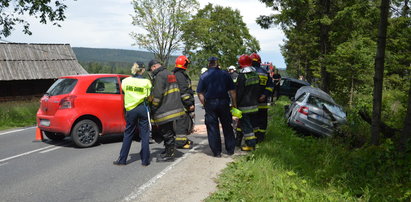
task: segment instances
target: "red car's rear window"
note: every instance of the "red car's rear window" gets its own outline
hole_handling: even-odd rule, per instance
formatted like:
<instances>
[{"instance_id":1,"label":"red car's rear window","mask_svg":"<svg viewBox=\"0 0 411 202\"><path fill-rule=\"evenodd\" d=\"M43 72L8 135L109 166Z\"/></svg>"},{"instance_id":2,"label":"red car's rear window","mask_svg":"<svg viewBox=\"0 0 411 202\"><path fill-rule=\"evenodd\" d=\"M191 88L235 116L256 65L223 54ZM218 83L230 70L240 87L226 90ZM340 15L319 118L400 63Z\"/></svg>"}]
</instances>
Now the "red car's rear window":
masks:
<instances>
[{"instance_id":1,"label":"red car's rear window","mask_svg":"<svg viewBox=\"0 0 411 202\"><path fill-rule=\"evenodd\" d=\"M70 93L74 88L77 83L77 79L65 78L61 78L63 79L59 79L47 90L46 94L49 94L47 95L52 96L66 94Z\"/></svg>"}]
</instances>

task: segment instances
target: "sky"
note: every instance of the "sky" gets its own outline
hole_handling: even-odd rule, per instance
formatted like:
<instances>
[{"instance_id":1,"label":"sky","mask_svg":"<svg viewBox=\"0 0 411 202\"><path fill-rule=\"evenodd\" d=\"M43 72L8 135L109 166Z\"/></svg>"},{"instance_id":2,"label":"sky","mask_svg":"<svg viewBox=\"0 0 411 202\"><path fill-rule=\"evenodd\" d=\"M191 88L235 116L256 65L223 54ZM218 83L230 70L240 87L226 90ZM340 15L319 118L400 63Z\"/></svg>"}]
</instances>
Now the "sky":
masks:
<instances>
[{"instance_id":1,"label":"sky","mask_svg":"<svg viewBox=\"0 0 411 202\"><path fill-rule=\"evenodd\" d=\"M116 49L143 50L137 46L133 46L134 41L129 35L131 32L144 33L144 30L131 24L132 20L131 17L134 13L130 0L66 0L67 8L65 21L59 23L61 27L54 26L50 23L46 24L41 24L33 18L26 18L30 23L30 30L34 33L31 35L26 35L21 32L21 27L17 27L12 33L12 35L3 39L9 42L22 43L57 43L69 44L73 47L108 48ZM279 27L274 27L267 30L261 29L259 25L255 22L256 18L261 15L268 15L274 12L258 0L199 0L201 9L209 3L229 7L239 10L250 32L260 43L261 50L257 53L261 56L263 62L271 62L279 68L285 68L285 63L280 51L280 46L285 38L283 33ZM178 52L172 55L179 54Z\"/></svg>"}]
</instances>

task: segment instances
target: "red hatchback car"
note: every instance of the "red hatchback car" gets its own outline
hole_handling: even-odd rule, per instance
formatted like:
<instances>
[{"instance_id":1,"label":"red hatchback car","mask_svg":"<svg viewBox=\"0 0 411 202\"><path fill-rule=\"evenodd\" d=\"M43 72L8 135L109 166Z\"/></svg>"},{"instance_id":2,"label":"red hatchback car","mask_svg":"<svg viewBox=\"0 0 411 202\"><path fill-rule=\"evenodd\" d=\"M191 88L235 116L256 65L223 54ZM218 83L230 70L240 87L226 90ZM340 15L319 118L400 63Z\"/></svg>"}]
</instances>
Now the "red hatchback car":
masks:
<instances>
[{"instance_id":1,"label":"red hatchback car","mask_svg":"<svg viewBox=\"0 0 411 202\"><path fill-rule=\"evenodd\" d=\"M90 147L96 143L100 135L108 134L121 133L125 130L125 124L123 98L123 94L120 83L122 79L128 77L128 75L110 74L91 74L85 75L64 76L59 78L47 91L40 101L40 107L37 113L37 125L49 139L56 140L60 140L70 135L75 144L79 147Z\"/></svg>"}]
</instances>

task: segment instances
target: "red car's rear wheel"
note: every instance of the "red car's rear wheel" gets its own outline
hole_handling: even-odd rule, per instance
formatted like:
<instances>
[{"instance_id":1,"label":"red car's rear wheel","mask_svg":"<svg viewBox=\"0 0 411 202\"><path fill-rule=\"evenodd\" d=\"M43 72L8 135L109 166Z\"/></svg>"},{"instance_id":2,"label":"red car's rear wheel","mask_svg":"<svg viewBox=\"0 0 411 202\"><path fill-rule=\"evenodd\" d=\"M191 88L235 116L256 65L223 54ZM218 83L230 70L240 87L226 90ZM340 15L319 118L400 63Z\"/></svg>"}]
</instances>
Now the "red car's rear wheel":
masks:
<instances>
[{"instance_id":1,"label":"red car's rear wheel","mask_svg":"<svg viewBox=\"0 0 411 202\"><path fill-rule=\"evenodd\" d=\"M79 121L73 128L71 135L74 142L78 147L83 147L81 148L89 147L93 146L97 141L99 136L99 129L97 125L94 121L88 119L84 119L84 120Z\"/></svg>"}]
</instances>

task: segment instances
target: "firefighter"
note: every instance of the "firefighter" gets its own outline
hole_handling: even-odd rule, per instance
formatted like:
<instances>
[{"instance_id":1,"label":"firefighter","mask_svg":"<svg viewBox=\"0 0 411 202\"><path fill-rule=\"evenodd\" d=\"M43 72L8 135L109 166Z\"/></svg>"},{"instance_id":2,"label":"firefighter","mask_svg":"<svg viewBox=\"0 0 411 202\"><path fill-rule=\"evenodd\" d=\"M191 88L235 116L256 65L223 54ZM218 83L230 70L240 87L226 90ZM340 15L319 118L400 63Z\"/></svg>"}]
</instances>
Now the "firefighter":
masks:
<instances>
[{"instance_id":1,"label":"firefighter","mask_svg":"<svg viewBox=\"0 0 411 202\"><path fill-rule=\"evenodd\" d=\"M254 67L252 67L252 61L249 56L244 54L240 56L238 61L240 68L239 74L237 80L237 86L236 90L237 96L237 104L238 108L242 113L242 117L240 120L240 125L245 144L245 145L241 147L241 150L246 151L250 151L254 149L256 144L256 137L253 131L251 120L257 118L256 113L258 112L258 108L259 88L259 78ZM238 136L241 133L237 133Z\"/></svg>"},{"instance_id":2,"label":"firefighter","mask_svg":"<svg viewBox=\"0 0 411 202\"><path fill-rule=\"evenodd\" d=\"M262 142L265 137L267 125L268 111L268 104L272 95L274 86L269 74L266 70L261 67L261 57L256 53L251 53L250 57L252 61L252 66L255 68L260 80L258 94L259 94L258 103L258 111L257 113L258 119L253 119L252 122L254 132L257 138L257 143Z\"/></svg>"},{"instance_id":3,"label":"firefighter","mask_svg":"<svg viewBox=\"0 0 411 202\"><path fill-rule=\"evenodd\" d=\"M235 83L237 79L238 75L237 71L236 73L236 68L234 66L230 66L229 68L228 66L228 72L233 80L234 82Z\"/></svg>"},{"instance_id":4,"label":"firefighter","mask_svg":"<svg viewBox=\"0 0 411 202\"><path fill-rule=\"evenodd\" d=\"M158 130L162 137L163 137L165 149L162 153L157 156L157 161L159 162L170 161L174 160L175 152L175 132L173 126L174 121L181 118L186 114L183 105L181 101L180 90L179 90L176 78L172 73L165 68L161 66L160 62L156 60L151 60L148 65L151 69L153 78L152 103L152 117L154 124L158 125Z\"/></svg>"},{"instance_id":5,"label":"firefighter","mask_svg":"<svg viewBox=\"0 0 411 202\"><path fill-rule=\"evenodd\" d=\"M147 99L150 94L151 89L152 85L150 80L143 78L142 74L144 73L145 69L140 67L135 62L131 70L133 76L126 78L122 81L122 88L124 92L124 106L126 110L126 128L124 134L123 141L118 160L113 162L114 165L126 165L127 156L128 156L132 141L133 135L136 129L140 130L139 131L139 135L141 139L141 145L140 156L143 166L148 166L150 163L149 136L149 125L148 114Z\"/></svg>"},{"instance_id":6,"label":"firefighter","mask_svg":"<svg viewBox=\"0 0 411 202\"><path fill-rule=\"evenodd\" d=\"M186 111L186 115L181 119L176 120L175 125L176 139L175 143L177 148L184 149L191 149L194 141L189 140L186 136L192 133L194 124L194 114L195 108L194 93L191 84L191 80L187 74L186 75L186 70L190 62L186 56L182 55L177 58L175 62L175 68L173 72L177 80L178 85L180 90L181 99Z\"/></svg>"}]
</instances>

